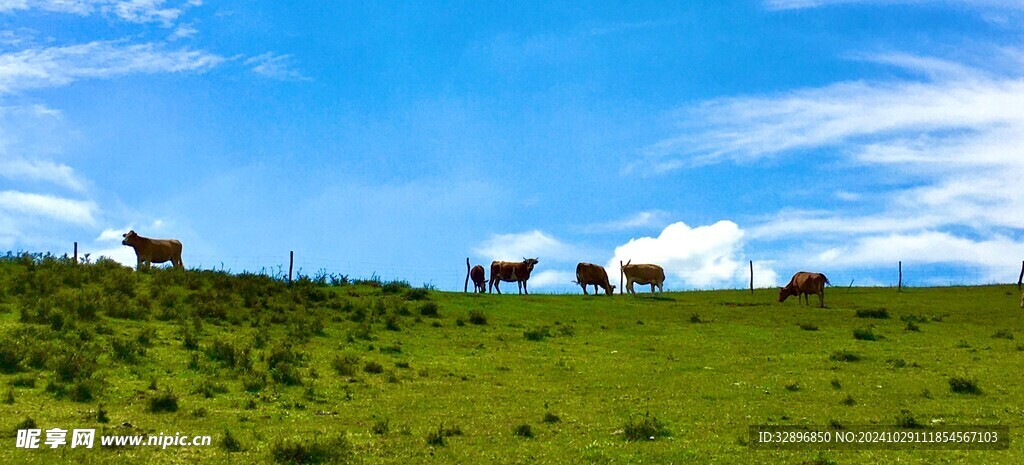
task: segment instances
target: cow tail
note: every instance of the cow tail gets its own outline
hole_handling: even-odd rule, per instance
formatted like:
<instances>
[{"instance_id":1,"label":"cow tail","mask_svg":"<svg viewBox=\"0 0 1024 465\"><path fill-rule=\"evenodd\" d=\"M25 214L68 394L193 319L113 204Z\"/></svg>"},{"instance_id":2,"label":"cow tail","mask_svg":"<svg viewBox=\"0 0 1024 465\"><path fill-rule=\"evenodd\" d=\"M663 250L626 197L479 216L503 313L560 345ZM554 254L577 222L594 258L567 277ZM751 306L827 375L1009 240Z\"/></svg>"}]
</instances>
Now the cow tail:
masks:
<instances>
[{"instance_id":1,"label":"cow tail","mask_svg":"<svg viewBox=\"0 0 1024 465\"><path fill-rule=\"evenodd\" d=\"M826 286L827 285L831 285L830 281L828 280L827 276L826 276L822 274L823 277L825 281Z\"/></svg>"}]
</instances>

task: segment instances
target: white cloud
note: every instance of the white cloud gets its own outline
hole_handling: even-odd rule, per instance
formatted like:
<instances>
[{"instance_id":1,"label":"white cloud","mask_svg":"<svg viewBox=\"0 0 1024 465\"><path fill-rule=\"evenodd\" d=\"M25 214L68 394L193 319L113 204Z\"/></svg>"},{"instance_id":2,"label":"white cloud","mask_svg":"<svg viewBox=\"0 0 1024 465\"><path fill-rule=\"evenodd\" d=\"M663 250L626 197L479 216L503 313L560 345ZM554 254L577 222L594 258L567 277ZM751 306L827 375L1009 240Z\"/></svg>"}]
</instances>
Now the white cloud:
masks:
<instances>
[{"instance_id":1,"label":"white cloud","mask_svg":"<svg viewBox=\"0 0 1024 465\"><path fill-rule=\"evenodd\" d=\"M0 191L0 210L25 215L42 217L57 221L82 225L90 225L95 223L95 216L97 212L97 206L92 201L77 200L47 195L14 191Z\"/></svg>"},{"instance_id":2,"label":"white cloud","mask_svg":"<svg viewBox=\"0 0 1024 465\"><path fill-rule=\"evenodd\" d=\"M496 260L517 261L524 257L531 258L537 258L542 262L549 260L557 261L562 260L572 260L575 248L538 230L528 231L530 232L493 235L480 246L474 249L474 252L490 261Z\"/></svg>"},{"instance_id":3,"label":"white cloud","mask_svg":"<svg viewBox=\"0 0 1024 465\"><path fill-rule=\"evenodd\" d=\"M258 74L268 78L284 81L306 81L311 80L294 67L292 55L279 55L272 52L268 52L257 56L249 58L244 61L244 64L252 66L252 71Z\"/></svg>"},{"instance_id":4,"label":"white cloud","mask_svg":"<svg viewBox=\"0 0 1024 465\"><path fill-rule=\"evenodd\" d=\"M185 8L199 6L202 2L188 1L180 3L180 7L168 7L166 0L0 0L0 11L9 13L22 10L39 10L52 13L74 14L80 16L88 16L97 13L116 18L126 22L139 24L156 23L166 27L172 26L184 12Z\"/></svg>"},{"instance_id":5,"label":"white cloud","mask_svg":"<svg viewBox=\"0 0 1024 465\"><path fill-rule=\"evenodd\" d=\"M576 278L575 271L570 272L566 271L552 270L543 270L532 273L528 283L528 288L565 288L574 286L573 282ZM506 286L510 284L514 286L516 283L505 283ZM502 292L508 292L507 290Z\"/></svg>"},{"instance_id":6,"label":"white cloud","mask_svg":"<svg viewBox=\"0 0 1024 465\"><path fill-rule=\"evenodd\" d=\"M95 41L90 43L46 48L34 48L12 53L0 54L0 92L7 93L28 89L65 86L82 79L106 79L131 74L149 74L175 72L203 72L223 62L225 58L205 52L185 48L166 51L162 45L152 43L126 44L119 41Z\"/></svg>"},{"instance_id":7,"label":"white cloud","mask_svg":"<svg viewBox=\"0 0 1024 465\"><path fill-rule=\"evenodd\" d=\"M957 263L981 269L982 274L980 278L989 282L1008 282L1020 266L1020 257L1024 257L1024 243L1006 236L996 235L982 239L970 239L949 233L936 231L922 231L922 232L864 236L856 239L850 245L840 245L826 250L812 257L812 261L820 266L843 267L894 265L898 260L908 264L936 264Z\"/></svg>"},{"instance_id":8,"label":"white cloud","mask_svg":"<svg viewBox=\"0 0 1024 465\"><path fill-rule=\"evenodd\" d=\"M17 158L15 159L0 159L0 176L14 180L35 180L49 182L82 193L86 188L81 178L76 174L72 168L66 165L42 160L32 160Z\"/></svg>"},{"instance_id":9,"label":"white cloud","mask_svg":"<svg viewBox=\"0 0 1024 465\"><path fill-rule=\"evenodd\" d=\"M753 163L768 157L786 157L814 150L815 156L857 169L875 169L894 179L910 181L896 184L877 183L858 186L858 194L840 189L834 195L847 203L832 204L827 212L786 208L749 228L750 241L799 241L804 254L815 256L820 267L888 266L893 260L919 260L981 268L986 276L995 275L1001 267L999 249L1022 256L1015 245L1024 231L1024 156L1024 78L1019 71L987 70L948 60L897 53L860 55L860 58L912 71L922 79L881 82L852 81L764 96L735 97L712 100L682 112L686 134L651 145L648 153L667 170L724 162ZM1015 55L1006 49L993 52L1002 57Z\"/></svg>"},{"instance_id":10,"label":"white cloud","mask_svg":"<svg viewBox=\"0 0 1024 465\"><path fill-rule=\"evenodd\" d=\"M740 276L745 276L742 249L744 232L732 221L720 221L715 224L693 228L682 222L673 223L665 228L658 237L647 237L635 238L615 249L613 257L606 266L609 276L618 276L620 263L655 263L665 268L667 281L678 280L685 286L701 288L736 285ZM765 282L775 283L775 274L762 263L761 272Z\"/></svg>"}]
</instances>

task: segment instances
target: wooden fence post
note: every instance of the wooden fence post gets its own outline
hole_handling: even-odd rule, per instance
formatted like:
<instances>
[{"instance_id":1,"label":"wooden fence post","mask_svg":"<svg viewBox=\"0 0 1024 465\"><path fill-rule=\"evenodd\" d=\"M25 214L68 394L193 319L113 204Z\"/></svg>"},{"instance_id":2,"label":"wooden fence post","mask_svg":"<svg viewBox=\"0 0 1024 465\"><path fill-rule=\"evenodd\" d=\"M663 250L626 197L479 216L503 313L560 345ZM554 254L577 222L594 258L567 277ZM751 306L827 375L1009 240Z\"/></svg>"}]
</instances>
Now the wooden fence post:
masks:
<instances>
[{"instance_id":1,"label":"wooden fence post","mask_svg":"<svg viewBox=\"0 0 1024 465\"><path fill-rule=\"evenodd\" d=\"M467 273L465 282L464 287L464 293L468 293L468 283L470 276L470 260L468 256L466 259L467 269Z\"/></svg>"},{"instance_id":2,"label":"wooden fence post","mask_svg":"<svg viewBox=\"0 0 1024 465\"><path fill-rule=\"evenodd\" d=\"M294 259L294 251L290 251L288 281L290 285L292 282Z\"/></svg>"},{"instance_id":3,"label":"wooden fence post","mask_svg":"<svg viewBox=\"0 0 1024 465\"><path fill-rule=\"evenodd\" d=\"M898 261L898 292L902 292L902 261Z\"/></svg>"},{"instance_id":4,"label":"wooden fence post","mask_svg":"<svg viewBox=\"0 0 1024 465\"><path fill-rule=\"evenodd\" d=\"M1021 272L1019 276L1017 285L1018 287L1018 291L1020 291L1022 287L1022 282L1024 282L1024 261L1022 261L1022 267Z\"/></svg>"},{"instance_id":5,"label":"wooden fence post","mask_svg":"<svg viewBox=\"0 0 1024 465\"><path fill-rule=\"evenodd\" d=\"M74 242L74 256L73 256L75 265L76 264L78 264L78 243L76 242Z\"/></svg>"},{"instance_id":6,"label":"wooden fence post","mask_svg":"<svg viewBox=\"0 0 1024 465\"><path fill-rule=\"evenodd\" d=\"M752 295L754 292L754 272L752 263L752 259L749 263L750 263L750 291Z\"/></svg>"}]
</instances>

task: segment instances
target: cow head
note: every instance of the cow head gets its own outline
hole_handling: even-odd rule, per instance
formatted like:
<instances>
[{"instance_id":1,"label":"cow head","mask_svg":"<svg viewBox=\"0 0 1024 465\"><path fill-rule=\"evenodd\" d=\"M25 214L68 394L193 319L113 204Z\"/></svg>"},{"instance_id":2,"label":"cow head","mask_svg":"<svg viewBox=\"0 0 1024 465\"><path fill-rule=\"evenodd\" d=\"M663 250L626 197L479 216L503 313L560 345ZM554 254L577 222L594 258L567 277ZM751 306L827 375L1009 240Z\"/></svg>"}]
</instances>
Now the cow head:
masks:
<instances>
[{"instance_id":1,"label":"cow head","mask_svg":"<svg viewBox=\"0 0 1024 465\"><path fill-rule=\"evenodd\" d=\"M616 285L612 285L614 284L610 285L606 288L606 295L608 295L610 296L614 294L614 290L616 289Z\"/></svg>"},{"instance_id":2,"label":"cow head","mask_svg":"<svg viewBox=\"0 0 1024 465\"><path fill-rule=\"evenodd\" d=\"M123 237L122 245L129 246L135 245L133 244L137 242L138 235L134 230L130 230L129 232L122 235Z\"/></svg>"},{"instance_id":3,"label":"cow head","mask_svg":"<svg viewBox=\"0 0 1024 465\"><path fill-rule=\"evenodd\" d=\"M796 292L788 287L780 287L779 293L779 297L778 302L784 302L788 297L796 294Z\"/></svg>"},{"instance_id":4,"label":"cow head","mask_svg":"<svg viewBox=\"0 0 1024 465\"><path fill-rule=\"evenodd\" d=\"M537 258L528 258L524 257L522 262L526 265L527 271L531 271L533 270L535 266L539 261Z\"/></svg>"}]
</instances>

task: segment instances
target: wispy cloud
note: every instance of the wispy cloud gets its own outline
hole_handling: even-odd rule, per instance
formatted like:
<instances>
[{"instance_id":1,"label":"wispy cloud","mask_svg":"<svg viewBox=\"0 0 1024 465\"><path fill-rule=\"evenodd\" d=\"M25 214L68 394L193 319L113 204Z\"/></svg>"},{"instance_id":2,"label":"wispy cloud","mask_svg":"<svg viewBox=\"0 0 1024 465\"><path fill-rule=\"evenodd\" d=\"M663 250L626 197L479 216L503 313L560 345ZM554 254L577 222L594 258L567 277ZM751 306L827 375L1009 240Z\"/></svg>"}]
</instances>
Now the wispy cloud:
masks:
<instances>
[{"instance_id":1,"label":"wispy cloud","mask_svg":"<svg viewBox=\"0 0 1024 465\"><path fill-rule=\"evenodd\" d=\"M56 163L51 161L17 158L15 159L0 159L0 176L13 180L46 181L82 193L85 189L85 184L72 168L64 164Z\"/></svg>"},{"instance_id":2,"label":"wispy cloud","mask_svg":"<svg viewBox=\"0 0 1024 465\"><path fill-rule=\"evenodd\" d=\"M257 56L246 59L244 64L252 67L253 72L268 78L284 81L307 81L312 79L305 76L295 67L292 55L280 55L272 52L268 52Z\"/></svg>"},{"instance_id":3,"label":"wispy cloud","mask_svg":"<svg viewBox=\"0 0 1024 465\"><path fill-rule=\"evenodd\" d=\"M207 52L183 48L167 51L163 45L153 43L127 44L120 41L96 41L84 44L44 48L34 48L12 53L0 54L0 92L7 93L28 89L65 86L82 79L106 79L131 74L146 74L176 72L203 72L223 62L224 58Z\"/></svg>"},{"instance_id":4,"label":"wispy cloud","mask_svg":"<svg viewBox=\"0 0 1024 465\"><path fill-rule=\"evenodd\" d=\"M903 179L915 179L912 187L873 186L872 202L860 202L855 214L838 205L828 212L785 211L749 228L752 240L784 240L788 237L817 237L818 258L834 258L833 264L860 265L893 261L893 247L880 247L884 243L899 243L906 258L931 256L935 260L991 267L1003 266L998 253L981 253L970 259L968 243L982 251L1011 243L995 231L1024 229L1024 185L1019 181L1024 165L1019 149L1024 146L1024 77L1015 72L983 69L944 59L900 53L888 53L858 57L911 71L921 79L880 82L851 81L768 96L734 97L709 101L683 112L684 125L697 131L650 146L649 154L667 170L725 162L753 162L770 157L785 157L809 151L859 167L881 169ZM842 191L836 195L845 200L860 200ZM973 239L952 231L972 230Z\"/></svg>"},{"instance_id":5,"label":"wispy cloud","mask_svg":"<svg viewBox=\"0 0 1024 465\"><path fill-rule=\"evenodd\" d=\"M97 207L92 201L71 199L55 196L8 190L10 191L0 191L0 211L23 215L41 217L62 222L88 226L94 224Z\"/></svg>"},{"instance_id":6,"label":"wispy cloud","mask_svg":"<svg viewBox=\"0 0 1024 465\"><path fill-rule=\"evenodd\" d=\"M167 6L168 2L164 0L0 0L0 12L10 13L17 11L34 9L54 13L72 14L82 16L88 16L94 14L101 14L127 22L141 24L156 23L166 27L172 26L182 15L185 9L200 5L201 2L192 1L176 2L178 6Z\"/></svg>"}]
</instances>

